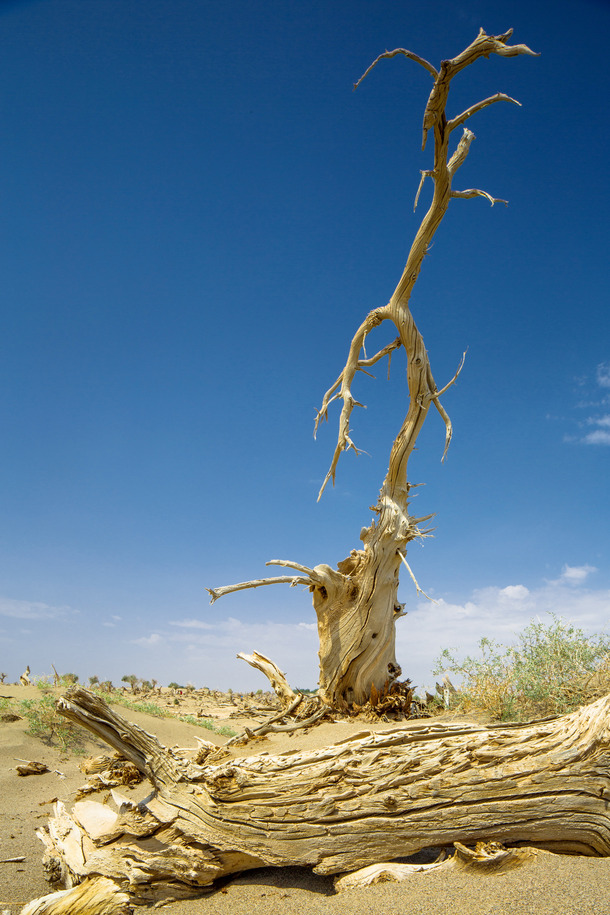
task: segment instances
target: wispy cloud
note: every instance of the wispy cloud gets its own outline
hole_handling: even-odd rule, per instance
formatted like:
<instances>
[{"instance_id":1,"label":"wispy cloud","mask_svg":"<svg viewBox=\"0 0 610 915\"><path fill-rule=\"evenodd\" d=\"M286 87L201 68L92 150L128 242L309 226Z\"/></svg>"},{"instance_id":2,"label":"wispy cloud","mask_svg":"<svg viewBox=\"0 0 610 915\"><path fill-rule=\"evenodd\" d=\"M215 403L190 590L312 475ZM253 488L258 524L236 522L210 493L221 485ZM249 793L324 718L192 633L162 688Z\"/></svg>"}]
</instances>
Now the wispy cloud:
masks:
<instances>
[{"instance_id":1,"label":"wispy cloud","mask_svg":"<svg viewBox=\"0 0 610 915\"><path fill-rule=\"evenodd\" d=\"M224 689L247 691L267 688L266 677L236 658L237 652L257 650L270 657L285 673L293 686L314 688L318 679L318 636L314 611L292 622L269 619L208 616L205 620L186 616L152 624L143 630L141 620L120 619L122 638L118 645L100 638L97 655L93 638L86 660L92 669L79 671L83 676L103 669L104 677L118 678L133 661L133 646L137 646L137 674L166 683L175 680ZM405 676L421 688L433 688L436 677L432 672L442 649L449 648L460 658L477 653L479 640L484 636L504 644L511 644L530 621L554 613L590 633L605 631L609 621L610 590L590 585L600 574L592 563L566 564L554 576L532 587L515 580L476 590L459 602L440 597L436 603L420 600L407 604L408 614L397 624L396 656ZM0 610L5 621L3 639L11 644L11 654L17 666L29 663L34 671L47 670L50 656L67 668L75 667L70 658L75 647L66 644L66 626L57 625L56 620L67 620L74 611L36 602L11 600L0 598ZM38 632L38 640L24 632L25 628ZM110 616L100 622L99 633L105 624L114 619ZM44 637L39 636L44 625Z\"/></svg>"},{"instance_id":2,"label":"wispy cloud","mask_svg":"<svg viewBox=\"0 0 610 915\"><path fill-rule=\"evenodd\" d=\"M397 625L396 655L405 676L420 687L433 688L435 680L432 670L443 648L451 648L459 658L477 653L479 641L483 636L504 644L514 643L519 633L535 618L546 619L548 612L563 617L587 632L602 632L608 624L609 590L589 588L589 583L597 571L592 564L565 564L555 579L544 580L535 588L516 582L474 590L468 599L457 603L440 598L437 603L420 600ZM317 652L319 647L314 611L309 619L293 623L270 620L247 620L230 617L209 622L193 618L176 619L134 640L140 649L141 668L150 670L159 681L178 679L223 689L254 690L268 687L264 676L236 658L237 652L257 650L269 656L285 672L290 683L296 686L314 687L318 678Z\"/></svg>"},{"instance_id":3,"label":"wispy cloud","mask_svg":"<svg viewBox=\"0 0 610 915\"><path fill-rule=\"evenodd\" d=\"M610 362L606 362L598 365L596 373L597 383L602 387L606 388L610 388Z\"/></svg>"},{"instance_id":4,"label":"wispy cloud","mask_svg":"<svg viewBox=\"0 0 610 915\"><path fill-rule=\"evenodd\" d=\"M582 585L591 574L598 571L596 567L587 564L580 566L570 566L565 564L558 579L548 581L548 585L556 585L567 584L573 586Z\"/></svg>"},{"instance_id":5,"label":"wispy cloud","mask_svg":"<svg viewBox=\"0 0 610 915\"><path fill-rule=\"evenodd\" d=\"M142 647L150 647L158 645L166 641L160 633L154 632L148 636L142 637L135 639L131 640L133 644L136 644Z\"/></svg>"},{"instance_id":6,"label":"wispy cloud","mask_svg":"<svg viewBox=\"0 0 610 915\"><path fill-rule=\"evenodd\" d=\"M46 604L46 603L23 600L17 600L0 597L0 616L8 617L25 620L61 619L67 616L79 612L67 607L58 607Z\"/></svg>"},{"instance_id":7,"label":"wispy cloud","mask_svg":"<svg viewBox=\"0 0 610 915\"><path fill-rule=\"evenodd\" d=\"M534 619L546 619L550 613L562 617L589 633L608 631L609 590L584 588L585 580L597 570L591 565L573 566L565 565L559 577L531 590L521 584L475 590L470 599L462 604L453 604L442 599L436 604L420 602L399 626L397 634L397 655L405 674L421 687L435 684L431 673L442 649L449 648L460 658L477 653L479 641L483 636L504 644L514 643L519 633ZM414 656L413 645L417 646L417 655L413 665L409 666L408 658Z\"/></svg>"},{"instance_id":8,"label":"wispy cloud","mask_svg":"<svg viewBox=\"0 0 610 915\"><path fill-rule=\"evenodd\" d=\"M592 388L592 379L578 379L579 386L586 388L588 396L578 404L579 408L588 411L589 415L578 423L581 430L589 429L589 431L582 431L577 434L567 434L564 438L565 442L570 442L587 445L595 445L610 446L610 413L606 412L610 404L610 362L603 362L596 367L595 378Z\"/></svg>"}]
</instances>

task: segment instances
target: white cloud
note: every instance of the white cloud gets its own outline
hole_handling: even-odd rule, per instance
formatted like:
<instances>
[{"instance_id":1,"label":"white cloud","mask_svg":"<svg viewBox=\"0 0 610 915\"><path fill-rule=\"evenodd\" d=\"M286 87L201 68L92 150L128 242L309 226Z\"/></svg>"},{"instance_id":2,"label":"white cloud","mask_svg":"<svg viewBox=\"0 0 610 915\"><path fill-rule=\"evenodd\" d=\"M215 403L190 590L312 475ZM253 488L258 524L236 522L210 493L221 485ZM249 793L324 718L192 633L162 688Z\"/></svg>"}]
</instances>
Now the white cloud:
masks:
<instances>
[{"instance_id":1,"label":"white cloud","mask_svg":"<svg viewBox=\"0 0 610 915\"><path fill-rule=\"evenodd\" d=\"M524 585L510 585L500 590L499 594L507 598L512 601L516 601L523 600L529 596L529 591Z\"/></svg>"},{"instance_id":2,"label":"white cloud","mask_svg":"<svg viewBox=\"0 0 610 915\"><path fill-rule=\"evenodd\" d=\"M571 566L566 565L558 578L531 590L522 585L510 585L502 588L490 587L474 591L471 599L463 604L452 604L441 599L435 604L420 602L397 627L397 657L405 675L420 687L433 688L436 677L431 673L443 648L449 648L459 660L468 655L477 655L479 642L483 636L505 645L514 644L519 633L534 619L547 620L550 613L563 618L589 633L607 632L610 604L610 590L592 590L582 587L587 577L596 570L591 565Z\"/></svg>"},{"instance_id":3,"label":"white cloud","mask_svg":"<svg viewBox=\"0 0 610 915\"><path fill-rule=\"evenodd\" d=\"M610 362L604 362L597 366L595 376L595 388L593 388L591 379L577 382L587 387L587 396L578 403L578 407L593 412L578 423L579 427L595 426L594 430L576 435L570 433L564 436L564 441L587 445L595 445L610 446L610 413L600 413L599 410L606 410L610 402Z\"/></svg>"},{"instance_id":4,"label":"white cloud","mask_svg":"<svg viewBox=\"0 0 610 915\"><path fill-rule=\"evenodd\" d=\"M100 620L98 632L108 633L82 662L91 668L78 670L83 677L99 672L116 681L133 662L133 646L137 644L137 674L166 684L174 680L245 692L268 687L266 677L235 657L238 652L257 650L271 658L285 673L292 686L314 688L318 679L318 640L315 614L290 622L256 618L257 610L248 618L208 616L203 620L187 617L154 623L143 631L139 621L122 618L123 638L118 645ZM421 688L433 689L436 677L431 672L443 648L451 648L459 659L476 653L482 636L507 645L515 642L518 634L535 618L546 619L549 612L565 618L586 632L603 632L609 621L610 591L589 586L596 567L590 564L565 564L555 579L544 581L535 588L515 581L475 590L464 599L453 602L440 597L437 603L413 599L406 615L397 625L396 656L404 675ZM45 670L52 654L55 664L71 670L74 647L67 646L65 628L52 622L70 611L45 604L3 600L0 604L5 617L11 616L31 629L41 629L36 620L48 620L47 632L36 640L21 634L11 619L10 651L17 668L30 663L34 672Z\"/></svg>"},{"instance_id":5,"label":"white cloud","mask_svg":"<svg viewBox=\"0 0 610 915\"><path fill-rule=\"evenodd\" d=\"M506 645L514 643L519 633L535 618L546 620L548 612L564 618L587 632L602 632L609 622L610 590L589 589L588 579L597 570L590 564L572 565L565 564L557 578L529 588L520 583L477 589L463 602L450 602L442 598L435 603L419 599L397 626L396 656L405 676L420 687L433 688L436 677L431 672L443 648L451 648L459 659L476 653L482 636ZM162 682L176 680L223 689L246 691L267 688L266 677L236 658L237 653L257 650L271 658L284 671L291 685L313 688L318 680L318 642L316 621L312 610L311 620L291 623L272 620L247 620L230 617L209 622L188 618L172 620L164 627L134 641L140 646L140 670Z\"/></svg>"},{"instance_id":6,"label":"white cloud","mask_svg":"<svg viewBox=\"0 0 610 915\"><path fill-rule=\"evenodd\" d=\"M610 413L603 416L596 418L590 418L587 422L590 424L597 425L603 427L610 427Z\"/></svg>"},{"instance_id":7,"label":"white cloud","mask_svg":"<svg viewBox=\"0 0 610 915\"><path fill-rule=\"evenodd\" d=\"M549 584L559 584L566 583L572 585L580 585L587 579L589 575L597 571L596 567L587 564L580 566L570 566L565 564L560 577L554 581L549 582Z\"/></svg>"},{"instance_id":8,"label":"white cloud","mask_svg":"<svg viewBox=\"0 0 610 915\"><path fill-rule=\"evenodd\" d=\"M149 636L145 637L141 637L136 639L131 640L133 644L136 644L142 647L150 647L155 646L165 641L159 633L155 632Z\"/></svg>"},{"instance_id":9,"label":"white cloud","mask_svg":"<svg viewBox=\"0 0 610 915\"><path fill-rule=\"evenodd\" d=\"M77 612L68 607L57 607L40 602L35 602L23 600L17 600L0 597L0 616L4 616L19 619L27 620L40 619L59 619L67 615Z\"/></svg>"},{"instance_id":10,"label":"white cloud","mask_svg":"<svg viewBox=\"0 0 610 915\"><path fill-rule=\"evenodd\" d=\"M581 440L582 444L601 445L610 445L610 432L603 429L599 429L585 435Z\"/></svg>"},{"instance_id":11,"label":"white cloud","mask_svg":"<svg viewBox=\"0 0 610 915\"><path fill-rule=\"evenodd\" d=\"M597 366L596 377L597 382L601 387L605 387L610 388L610 363L606 362L607 363L602 363Z\"/></svg>"},{"instance_id":12,"label":"white cloud","mask_svg":"<svg viewBox=\"0 0 610 915\"><path fill-rule=\"evenodd\" d=\"M161 682L177 679L183 682L187 680L215 688L248 691L269 687L265 676L236 657L238 652L256 650L270 657L286 674L290 683L296 686L314 688L318 678L317 654L318 650L317 627L315 622L288 623L265 620L251 622L229 617L212 623L190 618L168 621L167 628L133 640L140 647L139 662L142 669L155 666L152 675ZM156 648L163 643L163 658L157 656ZM147 659L147 649L152 651Z\"/></svg>"}]
</instances>

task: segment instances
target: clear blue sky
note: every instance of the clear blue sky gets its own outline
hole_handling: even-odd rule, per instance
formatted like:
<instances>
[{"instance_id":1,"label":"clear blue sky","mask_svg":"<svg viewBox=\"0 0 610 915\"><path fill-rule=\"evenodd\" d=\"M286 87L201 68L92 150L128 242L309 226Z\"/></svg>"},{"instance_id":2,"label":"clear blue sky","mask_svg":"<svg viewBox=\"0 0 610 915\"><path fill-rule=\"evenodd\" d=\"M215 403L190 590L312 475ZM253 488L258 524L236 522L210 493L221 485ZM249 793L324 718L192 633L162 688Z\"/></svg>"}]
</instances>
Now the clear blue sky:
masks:
<instances>
[{"instance_id":1,"label":"clear blue sky","mask_svg":"<svg viewBox=\"0 0 610 915\"><path fill-rule=\"evenodd\" d=\"M399 591L410 614L399 624L398 661L417 684L430 683L432 661L444 646L470 651L482 635L508 640L531 618L553 609L591 632L606 628L610 603L609 547L610 386L608 112L610 3L597 0L478 2L384 0L36 0L0 3L1 232L0 669L14 680L28 662L36 675L57 669L118 680L125 674L235 689L264 687L263 678L234 657L239 650L269 653L296 686L314 686L317 669L315 619L307 590L276 587L226 596L211 607L204 589L265 576L268 558L334 564L356 547L386 470L390 444L407 409L403 361L395 358L389 385L383 365L354 392L369 407L355 416L354 439L368 454L342 456L336 486L315 502L334 449L337 413L312 441L314 411L343 365L351 335L369 309L388 302L427 201L412 214L420 170L431 163L421 149L421 122L431 78L404 57L383 62L354 93L351 85L382 50L405 46L435 64L460 52L482 28L495 34L508 30L542 56L480 61L455 79L448 111L454 114L499 90L519 99L523 107L497 104L471 121L476 137L456 187L480 187L511 204L492 208L482 199L453 201L411 299L439 387L451 378L466 347L469 355L458 383L444 398L456 430L448 458L441 466L444 426L431 413L410 466L411 481L421 482L416 513L436 512L434 538L412 548L408 559L423 589L439 603L421 602L406 575ZM393 337L384 327L370 347Z\"/></svg>"}]
</instances>

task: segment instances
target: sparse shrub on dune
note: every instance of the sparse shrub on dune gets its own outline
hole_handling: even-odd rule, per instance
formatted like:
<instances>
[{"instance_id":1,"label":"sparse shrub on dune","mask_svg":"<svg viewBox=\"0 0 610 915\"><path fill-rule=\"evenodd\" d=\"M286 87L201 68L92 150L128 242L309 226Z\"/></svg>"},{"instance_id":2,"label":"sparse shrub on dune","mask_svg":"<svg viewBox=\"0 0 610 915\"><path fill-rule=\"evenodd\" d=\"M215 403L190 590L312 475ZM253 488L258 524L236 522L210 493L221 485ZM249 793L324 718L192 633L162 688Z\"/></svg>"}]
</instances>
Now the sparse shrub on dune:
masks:
<instances>
[{"instance_id":1,"label":"sparse shrub on dune","mask_svg":"<svg viewBox=\"0 0 610 915\"><path fill-rule=\"evenodd\" d=\"M461 684L452 701L453 707L468 712L484 711L496 719L522 721L537 717L565 714L610 691L610 637L603 635L587 635L580 629L550 613L551 622L533 621L519 634L516 645L506 646L486 638L480 639L480 656L468 656L459 662L451 650L445 648L437 661L434 674L448 671L461 679Z\"/></svg>"},{"instance_id":2,"label":"sparse shrub on dune","mask_svg":"<svg viewBox=\"0 0 610 915\"><path fill-rule=\"evenodd\" d=\"M27 733L50 745L58 745L62 752L69 752L78 753L83 752L83 732L64 717L60 716L56 711L54 698L48 694L37 700L26 699L20 702L18 708L20 714L28 720L29 725Z\"/></svg>"}]
</instances>

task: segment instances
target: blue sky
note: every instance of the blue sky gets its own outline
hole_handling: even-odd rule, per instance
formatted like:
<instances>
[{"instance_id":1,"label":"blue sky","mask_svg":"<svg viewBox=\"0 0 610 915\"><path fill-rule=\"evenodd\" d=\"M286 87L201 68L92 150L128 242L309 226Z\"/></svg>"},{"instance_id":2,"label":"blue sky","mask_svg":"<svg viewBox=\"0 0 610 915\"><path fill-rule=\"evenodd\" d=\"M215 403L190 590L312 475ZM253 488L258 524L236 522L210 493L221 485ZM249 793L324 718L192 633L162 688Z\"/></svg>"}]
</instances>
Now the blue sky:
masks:
<instances>
[{"instance_id":1,"label":"blue sky","mask_svg":"<svg viewBox=\"0 0 610 915\"><path fill-rule=\"evenodd\" d=\"M367 408L354 416L354 440L368 453L341 457L336 487L315 502L335 446L337 412L313 441L314 410L343 365L352 333L370 309L388 302L429 197L412 213L420 170L431 164L421 147L421 121L431 82L426 71L401 57L381 63L355 93L351 86L383 49L405 46L435 64L462 51L482 28L495 35L508 29L542 56L481 60L454 80L448 111L453 114L500 90L523 105L496 104L471 121L476 137L458 187L480 187L510 204L491 208L483 199L453 201L419 278L411 303L439 386L451 378L465 349L469 352L459 381L444 398L455 428L448 460L440 464L445 429L431 413L410 464L410 479L421 484L415 513L436 512L434 538L412 547L408 562L434 604L419 600L407 575L399 590L409 615L399 623L397 660L416 684L432 684L432 663L443 647L472 651L481 635L508 641L532 618L556 611L588 631L606 631L610 598L608 465L610 458L610 329L608 285L608 2L408 2L404 0L214 0L32 0L0 3L1 243L0 668L14 680L28 662L36 675L61 670L119 680L125 673L223 688L256 689L265 682L234 655L256 649L271 656L296 686L313 686L317 675L315 618L307 590L274 587L230 595L210 606L205 589L264 576L269 558L334 564L356 547L386 470L390 445L406 411L405 363L396 357L388 384L384 365L354 391Z\"/></svg>"}]
</instances>

